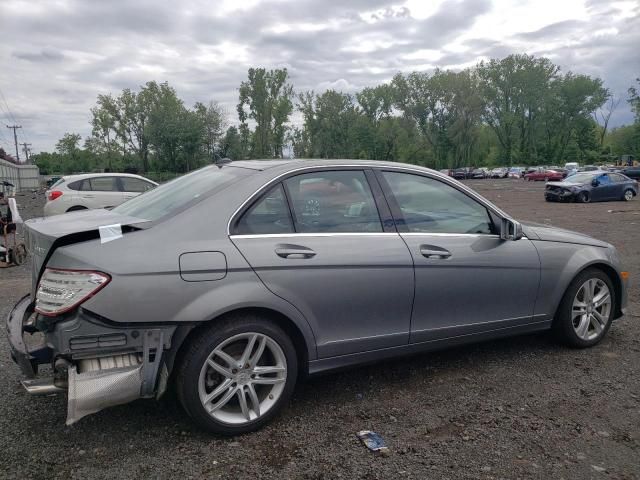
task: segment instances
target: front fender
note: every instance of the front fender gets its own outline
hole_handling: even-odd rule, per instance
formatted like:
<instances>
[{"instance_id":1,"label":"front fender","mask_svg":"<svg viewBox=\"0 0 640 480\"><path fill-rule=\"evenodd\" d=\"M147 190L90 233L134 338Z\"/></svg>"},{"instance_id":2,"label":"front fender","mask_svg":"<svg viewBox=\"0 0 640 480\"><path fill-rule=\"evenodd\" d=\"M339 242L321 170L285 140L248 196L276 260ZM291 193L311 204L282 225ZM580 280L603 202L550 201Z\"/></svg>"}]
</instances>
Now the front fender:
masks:
<instances>
[{"instance_id":1,"label":"front fender","mask_svg":"<svg viewBox=\"0 0 640 480\"><path fill-rule=\"evenodd\" d=\"M534 311L534 315L542 315L547 319L553 319L566 290L573 279L582 271L590 266L599 265L605 266L616 272L617 280L617 286L621 288L618 308L624 308L626 301L625 283L620 276L620 263L614 249L595 246L556 242L540 241L532 241L539 253L541 265L541 275L539 292Z\"/></svg>"}]
</instances>

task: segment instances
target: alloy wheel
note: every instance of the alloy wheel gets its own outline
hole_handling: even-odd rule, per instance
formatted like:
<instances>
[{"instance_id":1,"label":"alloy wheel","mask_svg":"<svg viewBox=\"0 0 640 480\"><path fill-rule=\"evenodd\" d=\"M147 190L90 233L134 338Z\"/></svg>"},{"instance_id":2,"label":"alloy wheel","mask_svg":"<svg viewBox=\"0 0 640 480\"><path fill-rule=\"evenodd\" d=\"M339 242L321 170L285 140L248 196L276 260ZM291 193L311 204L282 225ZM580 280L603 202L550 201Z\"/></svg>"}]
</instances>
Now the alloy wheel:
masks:
<instances>
[{"instance_id":1,"label":"alloy wheel","mask_svg":"<svg viewBox=\"0 0 640 480\"><path fill-rule=\"evenodd\" d=\"M594 339L601 335L610 320L612 303L611 293L606 283L602 280L598 278L592 278L583 283L576 293L572 307L572 323L576 334L581 340L589 341Z\"/></svg>"},{"instance_id":2,"label":"alloy wheel","mask_svg":"<svg viewBox=\"0 0 640 480\"><path fill-rule=\"evenodd\" d=\"M624 197L626 201L631 201L633 198L633 192L630 190L626 190L624 194Z\"/></svg>"},{"instance_id":3,"label":"alloy wheel","mask_svg":"<svg viewBox=\"0 0 640 480\"><path fill-rule=\"evenodd\" d=\"M281 347L270 337L264 334L255 332L248 332L232 336L216 346L209 355L200 372L198 390L201 403L205 409L214 419L227 424L240 425L256 420L272 408L276 404L284 389L287 376L287 364L285 355Z\"/></svg>"}]
</instances>

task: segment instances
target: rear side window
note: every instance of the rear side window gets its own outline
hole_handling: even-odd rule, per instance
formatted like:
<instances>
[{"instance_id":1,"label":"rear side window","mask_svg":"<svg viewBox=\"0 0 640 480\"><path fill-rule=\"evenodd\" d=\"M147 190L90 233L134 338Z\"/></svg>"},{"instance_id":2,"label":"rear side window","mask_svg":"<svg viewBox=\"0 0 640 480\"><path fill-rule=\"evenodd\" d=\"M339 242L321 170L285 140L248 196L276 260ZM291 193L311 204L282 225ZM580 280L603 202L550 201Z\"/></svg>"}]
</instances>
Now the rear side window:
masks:
<instances>
[{"instance_id":1,"label":"rear side window","mask_svg":"<svg viewBox=\"0 0 640 480\"><path fill-rule=\"evenodd\" d=\"M78 180L69 184L68 183L68 188L72 190L81 191L91 191L91 187L90 180L88 179L84 179L82 180Z\"/></svg>"},{"instance_id":2,"label":"rear side window","mask_svg":"<svg viewBox=\"0 0 640 480\"><path fill-rule=\"evenodd\" d=\"M288 206L282 185L279 184L266 193L246 211L237 224L235 231L236 234L285 234L294 232L293 224Z\"/></svg>"},{"instance_id":3,"label":"rear side window","mask_svg":"<svg viewBox=\"0 0 640 480\"><path fill-rule=\"evenodd\" d=\"M132 192L141 193L146 191L152 189L155 185L144 180L133 177L120 177L120 181L124 192Z\"/></svg>"},{"instance_id":4,"label":"rear side window","mask_svg":"<svg viewBox=\"0 0 640 480\"><path fill-rule=\"evenodd\" d=\"M294 218L296 233L326 233L341 232L348 233L371 232L383 232L382 226L379 214L370 188L363 171L323 171L298 175L285 180L287 190Z\"/></svg>"},{"instance_id":5,"label":"rear side window","mask_svg":"<svg viewBox=\"0 0 640 480\"><path fill-rule=\"evenodd\" d=\"M90 182L92 192L93 191L101 191L112 192L119 191L116 181L116 177L94 177L89 180Z\"/></svg>"},{"instance_id":6,"label":"rear side window","mask_svg":"<svg viewBox=\"0 0 640 480\"><path fill-rule=\"evenodd\" d=\"M615 173L610 173L609 176L613 182L624 182L628 180L623 176Z\"/></svg>"}]
</instances>

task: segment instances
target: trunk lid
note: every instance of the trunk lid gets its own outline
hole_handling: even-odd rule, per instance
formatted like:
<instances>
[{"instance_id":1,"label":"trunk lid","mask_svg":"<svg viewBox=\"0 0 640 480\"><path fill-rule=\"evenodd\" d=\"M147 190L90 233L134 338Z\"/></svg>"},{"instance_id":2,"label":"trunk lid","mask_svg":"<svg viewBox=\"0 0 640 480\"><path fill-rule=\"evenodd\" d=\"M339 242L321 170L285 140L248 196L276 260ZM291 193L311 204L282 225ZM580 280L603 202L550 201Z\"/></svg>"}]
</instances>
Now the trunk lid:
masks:
<instances>
[{"instance_id":1,"label":"trunk lid","mask_svg":"<svg viewBox=\"0 0 640 480\"><path fill-rule=\"evenodd\" d=\"M35 298L35 292L38 281L48 259L55 249L61 246L93 239L99 237L98 227L119 224L124 227L139 227L148 221L102 209L95 210L78 211L56 216L31 219L25 222L25 236L27 248L32 257L32 298ZM123 229L124 234L127 229Z\"/></svg>"}]
</instances>

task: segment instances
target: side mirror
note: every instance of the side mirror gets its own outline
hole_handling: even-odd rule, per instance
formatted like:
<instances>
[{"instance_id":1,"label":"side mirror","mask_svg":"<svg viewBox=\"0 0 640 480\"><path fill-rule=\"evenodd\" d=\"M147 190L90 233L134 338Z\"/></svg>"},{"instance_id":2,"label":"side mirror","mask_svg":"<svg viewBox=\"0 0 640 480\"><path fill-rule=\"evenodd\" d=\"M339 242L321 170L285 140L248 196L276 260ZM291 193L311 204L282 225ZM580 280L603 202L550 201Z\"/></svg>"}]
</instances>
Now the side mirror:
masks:
<instances>
[{"instance_id":1,"label":"side mirror","mask_svg":"<svg viewBox=\"0 0 640 480\"><path fill-rule=\"evenodd\" d=\"M522 225L518 222L514 220L507 218L502 218L501 224L500 235L501 240L511 240L513 241L521 239L523 236Z\"/></svg>"},{"instance_id":2,"label":"side mirror","mask_svg":"<svg viewBox=\"0 0 640 480\"><path fill-rule=\"evenodd\" d=\"M596 179L593 179L591 183L592 186L595 187L599 186L600 182Z\"/></svg>"}]
</instances>

